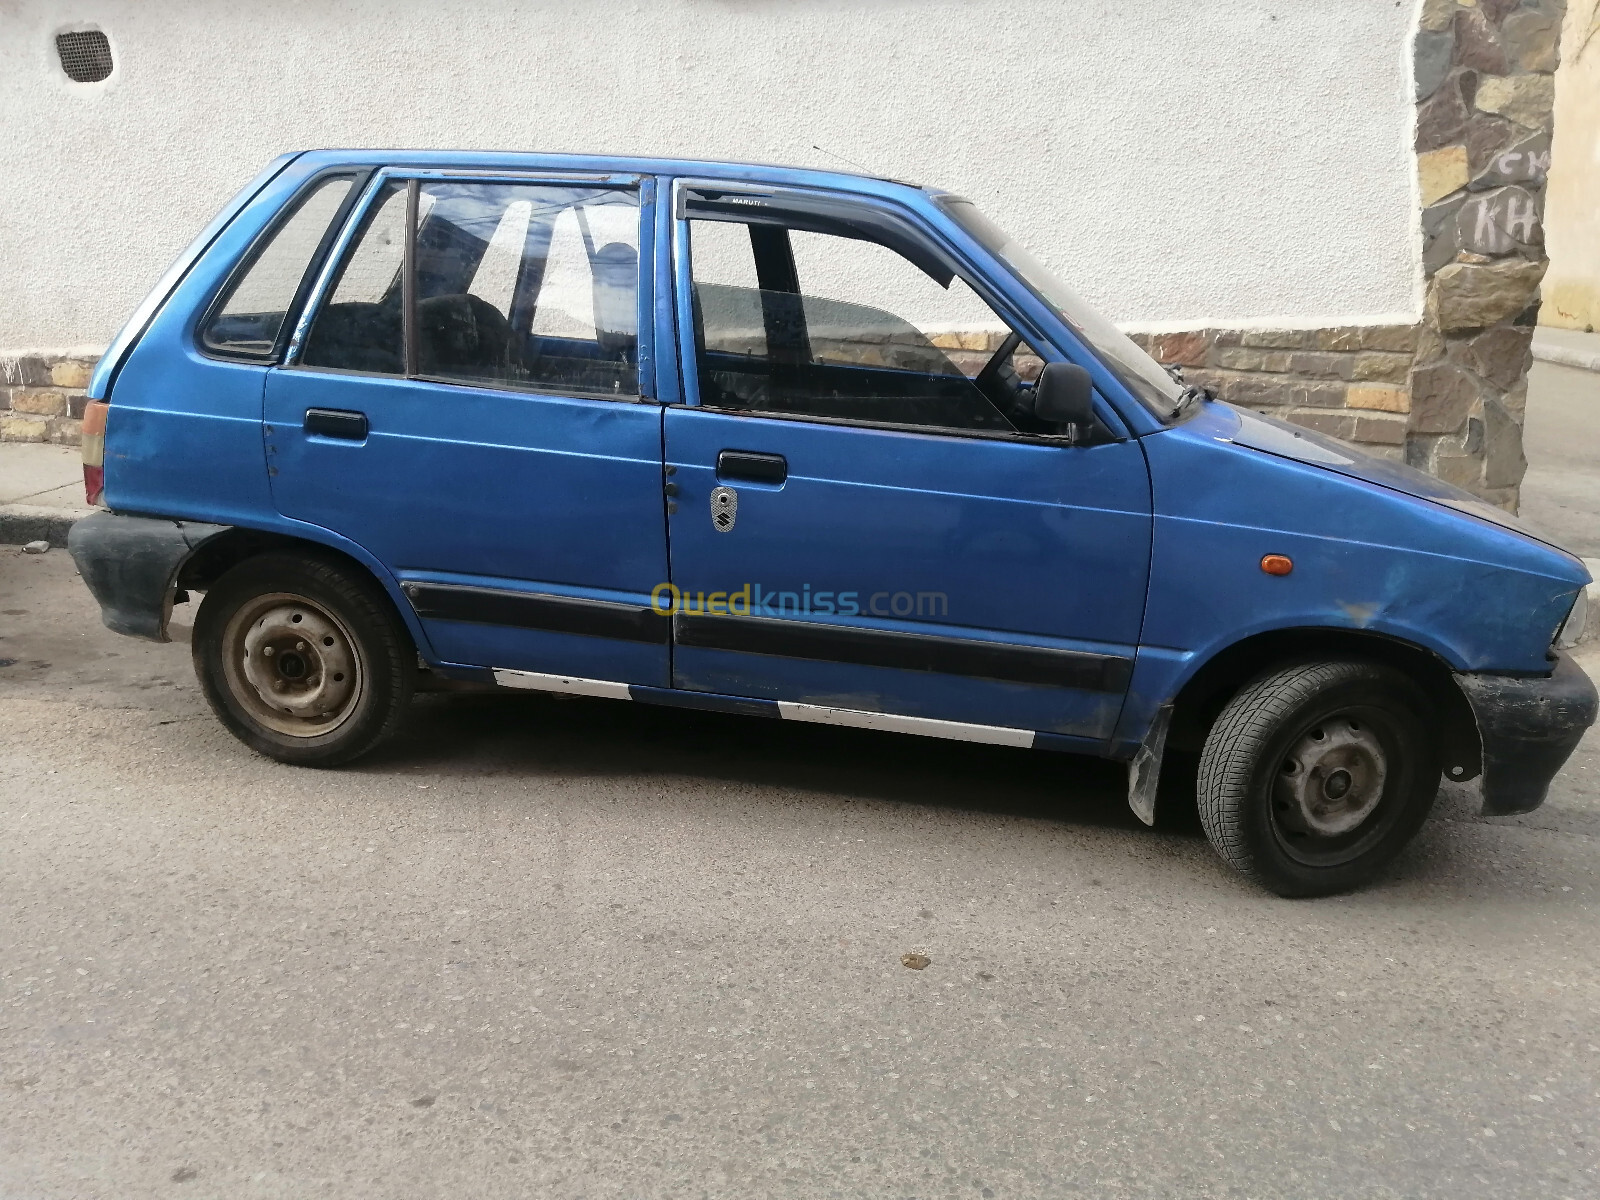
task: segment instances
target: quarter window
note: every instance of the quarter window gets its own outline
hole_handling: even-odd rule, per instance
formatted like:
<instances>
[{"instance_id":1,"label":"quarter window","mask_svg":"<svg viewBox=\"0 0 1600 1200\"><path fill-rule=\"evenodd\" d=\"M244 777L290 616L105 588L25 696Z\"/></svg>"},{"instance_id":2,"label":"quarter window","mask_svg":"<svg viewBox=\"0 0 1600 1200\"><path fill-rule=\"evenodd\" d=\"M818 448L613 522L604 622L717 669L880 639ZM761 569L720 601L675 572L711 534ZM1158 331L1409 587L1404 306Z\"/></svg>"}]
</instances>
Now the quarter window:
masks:
<instances>
[{"instance_id":1,"label":"quarter window","mask_svg":"<svg viewBox=\"0 0 1600 1200\"><path fill-rule=\"evenodd\" d=\"M233 284L206 323L201 335L202 345L210 352L228 357L261 360L274 360L285 320L334 217L353 185L347 176L323 180L297 206L291 215L272 233L243 274Z\"/></svg>"},{"instance_id":2,"label":"quarter window","mask_svg":"<svg viewBox=\"0 0 1600 1200\"><path fill-rule=\"evenodd\" d=\"M418 185L413 278L408 282L414 319L407 328L408 285L405 276L407 183L392 184L352 249L326 307L316 316L302 361L303 365L403 375L409 336L413 372L420 377L470 384L603 396L636 396L640 217L636 193L624 190L423 180Z\"/></svg>"},{"instance_id":3,"label":"quarter window","mask_svg":"<svg viewBox=\"0 0 1600 1200\"><path fill-rule=\"evenodd\" d=\"M305 365L388 374L404 373L402 268L404 261L406 209L406 191L404 183L392 183L376 198L357 242L344 261L329 300L316 315L301 358Z\"/></svg>"}]
</instances>

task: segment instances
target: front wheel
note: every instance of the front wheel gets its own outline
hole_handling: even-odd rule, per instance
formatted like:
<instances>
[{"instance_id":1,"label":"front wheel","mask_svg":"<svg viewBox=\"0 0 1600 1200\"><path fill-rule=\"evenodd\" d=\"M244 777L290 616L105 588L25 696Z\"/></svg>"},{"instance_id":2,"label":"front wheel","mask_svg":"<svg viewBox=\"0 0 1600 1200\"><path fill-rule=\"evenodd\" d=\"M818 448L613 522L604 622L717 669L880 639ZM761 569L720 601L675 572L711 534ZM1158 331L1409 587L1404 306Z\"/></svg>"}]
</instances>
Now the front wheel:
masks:
<instances>
[{"instance_id":1,"label":"front wheel","mask_svg":"<svg viewBox=\"0 0 1600 1200\"><path fill-rule=\"evenodd\" d=\"M1425 694L1414 682L1391 668L1358 660L1299 664L1272 670L1247 685L1227 704L1209 732L1201 757L1197 798L1201 822L1215 849L1230 865L1279 895L1299 897L1336 893L1367 883L1417 832L1431 808L1440 780L1439 758Z\"/></svg>"},{"instance_id":2,"label":"front wheel","mask_svg":"<svg viewBox=\"0 0 1600 1200\"><path fill-rule=\"evenodd\" d=\"M322 556L271 553L247 560L230 570L208 591L196 617L192 649L197 675L209 704L232 733L256 751L291 765L332 766L348 762L371 751L399 728L413 691L415 650L386 596L371 579Z\"/></svg>"}]
</instances>

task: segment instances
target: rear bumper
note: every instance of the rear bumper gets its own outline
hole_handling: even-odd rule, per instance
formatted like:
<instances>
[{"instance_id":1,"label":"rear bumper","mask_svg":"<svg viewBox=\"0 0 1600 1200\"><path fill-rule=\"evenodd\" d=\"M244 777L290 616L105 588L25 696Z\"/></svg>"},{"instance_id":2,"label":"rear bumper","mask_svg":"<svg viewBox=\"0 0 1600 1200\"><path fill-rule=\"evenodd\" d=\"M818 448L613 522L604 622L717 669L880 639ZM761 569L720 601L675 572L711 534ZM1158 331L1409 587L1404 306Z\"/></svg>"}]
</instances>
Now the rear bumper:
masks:
<instances>
[{"instance_id":1,"label":"rear bumper","mask_svg":"<svg viewBox=\"0 0 1600 1200\"><path fill-rule=\"evenodd\" d=\"M1595 685L1569 655L1561 653L1551 676L1535 678L1464 673L1455 677L1472 710L1482 745L1483 811L1485 815L1507 815L1531 811L1544 802L1551 781L1596 719L1597 695Z\"/></svg>"},{"instance_id":2,"label":"rear bumper","mask_svg":"<svg viewBox=\"0 0 1600 1200\"><path fill-rule=\"evenodd\" d=\"M166 641L178 569L204 542L227 530L228 526L99 512L73 524L67 546L81 575L101 607L104 624L115 632L160 642Z\"/></svg>"}]
</instances>

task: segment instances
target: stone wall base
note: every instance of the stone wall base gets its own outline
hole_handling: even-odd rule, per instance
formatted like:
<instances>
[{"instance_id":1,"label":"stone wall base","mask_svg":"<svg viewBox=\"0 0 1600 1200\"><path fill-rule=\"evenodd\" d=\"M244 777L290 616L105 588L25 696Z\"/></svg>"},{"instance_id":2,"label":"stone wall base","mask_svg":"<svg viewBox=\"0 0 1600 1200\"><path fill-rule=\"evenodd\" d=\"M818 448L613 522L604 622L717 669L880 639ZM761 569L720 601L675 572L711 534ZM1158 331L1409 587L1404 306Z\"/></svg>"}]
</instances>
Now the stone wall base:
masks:
<instances>
[{"instance_id":1,"label":"stone wall base","mask_svg":"<svg viewBox=\"0 0 1600 1200\"><path fill-rule=\"evenodd\" d=\"M1181 366L1186 380L1212 389L1223 400L1337 437L1371 454L1402 461L1464 488L1514 513L1526 463L1522 453L1522 430L1532 326L1497 326L1448 343L1425 322L1416 325L1351 326L1295 330L1202 330L1131 335L1163 364Z\"/></svg>"},{"instance_id":2,"label":"stone wall base","mask_svg":"<svg viewBox=\"0 0 1600 1200\"><path fill-rule=\"evenodd\" d=\"M41 442L75 446L81 443L81 422L86 401L86 390L96 359L58 356L0 357L0 442Z\"/></svg>"}]
</instances>

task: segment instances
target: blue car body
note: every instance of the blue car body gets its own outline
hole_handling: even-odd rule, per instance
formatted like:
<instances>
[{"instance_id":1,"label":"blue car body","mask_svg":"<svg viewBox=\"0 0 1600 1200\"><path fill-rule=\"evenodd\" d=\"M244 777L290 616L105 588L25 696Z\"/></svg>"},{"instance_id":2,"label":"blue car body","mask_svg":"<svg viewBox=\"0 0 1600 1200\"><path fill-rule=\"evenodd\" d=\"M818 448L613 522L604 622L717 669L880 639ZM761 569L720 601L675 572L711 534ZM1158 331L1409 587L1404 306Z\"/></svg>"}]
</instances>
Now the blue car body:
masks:
<instances>
[{"instance_id":1,"label":"blue car body","mask_svg":"<svg viewBox=\"0 0 1600 1200\"><path fill-rule=\"evenodd\" d=\"M1193 700L1196 719L1256 664L1294 647L1376 647L1438 682L1456 779L1490 771L1484 791L1491 812L1536 805L1577 734L1504 730L1558 690L1591 704L1552 644L1589 577L1581 562L1465 492L1318 436L1208 399L1175 418L1152 410L1079 331L923 187L854 175L725 163L524 154L320 150L279 158L214 220L131 319L95 370L90 399L106 402L104 515L75 535L74 549L113 629L163 639L173 598L206 550L242 536L314 542L359 562L387 591L429 669L446 676L1074 751L1158 763L1168 721ZM901 223L951 262L1048 362L1076 363L1091 375L1099 438L1074 444L1051 437L963 436L728 412L701 404L682 191L707 184L817 196ZM329 273L384 180L453 177L556 180L637 189L640 217L636 401L502 389L387 374L318 370L295 361ZM286 356L271 362L234 362L206 352L197 333L215 298L294 199L328 172L348 172L359 185L304 289ZM737 494L737 527L723 532L706 516L720 488ZM358 438L313 427L311 412L361 415ZM1555 765L1528 783L1525 744L1541 740ZM783 461L781 478L735 469L746 461ZM1292 559L1290 574L1266 574L1266 555ZM1150 773L1131 798L1148 819ZM662 595L682 598L664 617Z\"/></svg>"}]
</instances>

